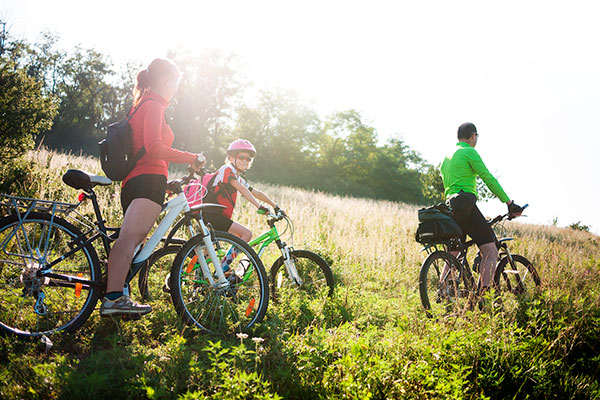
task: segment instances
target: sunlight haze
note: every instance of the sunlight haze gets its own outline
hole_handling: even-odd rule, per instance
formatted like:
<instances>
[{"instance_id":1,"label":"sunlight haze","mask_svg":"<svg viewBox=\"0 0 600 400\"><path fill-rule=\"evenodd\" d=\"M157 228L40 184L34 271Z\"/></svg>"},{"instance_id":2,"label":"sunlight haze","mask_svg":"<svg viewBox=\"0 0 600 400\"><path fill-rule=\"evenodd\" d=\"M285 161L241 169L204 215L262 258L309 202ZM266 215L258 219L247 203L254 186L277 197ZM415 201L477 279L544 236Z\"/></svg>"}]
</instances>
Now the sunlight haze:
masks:
<instances>
[{"instance_id":1,"label":"sunlight haze","mask_svg":"<svg viewBox=\"0 0 600 400\"><path fill-rule=\"evenodd\" d=\"M466 120L475 123L480 134L477 150L510 197L520 204L529 203L528 218L519 221L550 225L556 217L560 227L579 221L600 234L600 214L595 203L600 196L597 153L600 146L600 125L597 115L600 108L600 51L597 44L600 30L593 2L543 2L431 1L427 2L279 1L162 2L154 1L111 1L97 2L4 0L0 6L0 16L11 34L34 42L45 29L59 34L61 47L93 48L111 57L117 65L134 60L144 65L178 46L193 50L216 48L239 56L240 74L255 84L254 88L287 88L294 89L322 115L355 108L369 124L377 129L381 143L396 134L434 166L454 147L457 127ZM507 210L497 199L481 206L485 214L492 216Z\"/></svg>"}]
</instances>

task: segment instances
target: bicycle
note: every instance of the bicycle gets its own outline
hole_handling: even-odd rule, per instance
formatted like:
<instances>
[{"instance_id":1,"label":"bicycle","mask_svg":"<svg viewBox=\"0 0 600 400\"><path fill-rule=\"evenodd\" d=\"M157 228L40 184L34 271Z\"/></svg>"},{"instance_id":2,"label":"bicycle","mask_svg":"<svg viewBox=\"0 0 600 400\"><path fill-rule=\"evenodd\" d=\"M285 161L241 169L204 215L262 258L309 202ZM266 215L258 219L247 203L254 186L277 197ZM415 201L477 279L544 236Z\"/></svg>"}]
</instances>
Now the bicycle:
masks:
<instances>
[{"instance_id":1,"label":"bicycle","mask_svg":"<svg viewBox=\"0 0 600 400\"><path fill-rule=\"evenodd\" d=\"M270 293L272 300L277 301L278 292L290 289L298 289L309 296L327 295L332 296L334 289L334 280L332 271L328 264L322 257L315 253L307 250L296 250L282 241L277 229L275 223L282 220L287 222L286 232L290 228L290 236L293 237L293 223L286 214L277 208L274 213L269 213L267 223L270 229L249 243L252 248L256 247L258 255L262 258L265 251L270 244L274 241L281 253L280 257L275 260L270 270ZM287 278L283 275L287 274Z\"/></svg>"},{"instance_id":2,"label":"bicycle","mask_svg":"<svg viewBox=\"0 0 600 400\"><path fill-rule=\"evenodd\" d=\"M98 185L105 186L112 184L109 179L77 170L69 170L63 176L63 182L81 191L78 204L2 195L2 205L11 212L0 221L0 328L5 332L23 337L34 337L62 331L71 332L77 329L90 317L106 287L106 280L101 265L106 264L111 242L118 238L119 228L106 227L93 187ZM232 235L209 230L200 217L198 221L201 230L197 233L193 225L188 226L192 238L182 246L171 269L171 295L175 308L184 321L210 333L226 333L245 330L262 321L268 305L268 288L266 272L257 254L244 242ZM199 209L221 206L212 204L204 204L190 209L181 187L192 179L194 171L190 170L188 176L168 183L168 188L178 195L162 206L166 215L145 244L137 248L123 292L129 294L131 281L151 256L170 227L181 213L185 215ZM89 219L76 210L87 199L92 201L96 221ZM223 248L234 250L238 257L222 260L217 254L223 253ZM99 238L106 257L101 262L94 246ZM223 265L227 265L229 272L224 271Z\"/></svg>"},{"instance_id":3,"label":"bicycle","mask_svg":"<svg viewBox=\"0 0 600 400\"><path fill-rule=\"evenodd\" d=\"M314 296L322 292L328 296L333 295L334 285L334 278L331 269L326 261L316 253L306 250L295 250L282 241L275 224L277 221L285 220L293 238L293 223L285 213L278 209L275 214L271 213L267 215L270 229L249 243L251 247L256 248L258 256L262 259L266 249L271 243L275 242L281 253L280 257L275 260L270 269L270 299L276 301L278 292L291 288L298 289L310 296ZM150 269L165 269L164 265L169 263L171 258L176 255L185 240L175 235L182 232L184 227L193 222L199 216L194 213L189 213L176 223L164 240L163 248L155 253L155 257L151 258L140 273L139 290L145 297L150 298L160 296L160 292L155 291L159 284L149 284ZM170 292L169 278L167 275L161 288L162 292ZM283 275L287 272L287 278Z\"/></svg>"},{"instance_id":4,"label":"bicycle","mask_svg":"<svg viewBox=\"0 0 600 400\"><path fill-rule=\"evenodd\" d=\"M419 289L421 301L429 317L437 317L472 307L477 295L477 284L472 272L478 273L481 256L479 251L471 267L467 259L468 249L475 244L474 240L463 242L461 238L455 237L450 239L434 241L426 245L422 250L430 253L421 266L419 281ZM499 250L495 273L493 279L493 286L498 293L506 292L515 295L521 295L532 291L540 285L541 281L537 272L532 263L522 256L510 253L507 242L515 239L511 237L504 237L496 240L496 244ZM508 213L492 218L488 223L492 228L502 221L512 219ZM458 252L458 256L454 256L451 251Z\"/></svg>"}]
</instances>

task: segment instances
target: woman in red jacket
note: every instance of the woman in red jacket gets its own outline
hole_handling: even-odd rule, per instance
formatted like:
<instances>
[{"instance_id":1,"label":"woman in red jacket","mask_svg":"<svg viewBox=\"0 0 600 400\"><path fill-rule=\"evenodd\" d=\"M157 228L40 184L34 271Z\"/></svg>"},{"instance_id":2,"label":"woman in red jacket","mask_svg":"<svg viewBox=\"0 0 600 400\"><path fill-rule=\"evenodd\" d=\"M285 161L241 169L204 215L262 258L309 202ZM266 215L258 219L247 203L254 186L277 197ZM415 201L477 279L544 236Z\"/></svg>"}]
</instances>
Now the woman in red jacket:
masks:
<instances>
[{"instance_id":1,"label":"woman in red jacket","mask_svg":"<svg viewBox=\"0 0 600 400\"><path fill-rule=\"evenodd\" d=\"M122 315L144 315L152 310L150 306L136 303L123 293L123 286L136 248L147 236L161 211L166 189L169 162L189 164L198 169L204 166L205 160L203 154L195 154L171 148L174 136L164 117L164 112L177 89L181 73L174 63L165 59L154 59L146 69L138 73L136 86L134 90L134 103L131 112L138 106L137 110L129 122L133 132L133 154L137 154L143 147L146 151L134 168L124 180L122 185L121 200L124 213L124 217L119 237L112 247L108 262L108 274L106 294L100 309L101 316Z\"/></svg>"}]
</instances>

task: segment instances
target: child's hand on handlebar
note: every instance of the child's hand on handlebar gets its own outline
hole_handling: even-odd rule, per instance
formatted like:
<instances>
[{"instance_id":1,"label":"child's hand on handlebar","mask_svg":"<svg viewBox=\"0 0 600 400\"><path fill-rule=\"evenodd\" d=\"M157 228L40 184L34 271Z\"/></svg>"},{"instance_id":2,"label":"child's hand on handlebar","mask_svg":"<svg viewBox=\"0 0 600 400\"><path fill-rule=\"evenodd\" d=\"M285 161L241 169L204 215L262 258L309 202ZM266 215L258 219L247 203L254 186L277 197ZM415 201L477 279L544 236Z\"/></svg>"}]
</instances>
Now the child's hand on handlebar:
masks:
<instances>
[{"instance_id":1,"label":"child's hand on handlebar","mask_svg":"<svg viewBox=\"0 0 600 400\"><path fill-rule=\"evenodd\" d=\"M269 214L269 208L262 205L258 208L257 212L258 214L263 215Z\"/></svg>"},{"instance_id":2,"label":"child's hand on handlebar","mask_svg":"<svg viewBox=\"0 0 600 400\"><path fill-rule=\"evenodd\" d=\"M284 210L282 210L277 204L274 209L274 210L276 214L280 214L282 216L287 216L287 215Z\"/></svg>"}]
</instances>

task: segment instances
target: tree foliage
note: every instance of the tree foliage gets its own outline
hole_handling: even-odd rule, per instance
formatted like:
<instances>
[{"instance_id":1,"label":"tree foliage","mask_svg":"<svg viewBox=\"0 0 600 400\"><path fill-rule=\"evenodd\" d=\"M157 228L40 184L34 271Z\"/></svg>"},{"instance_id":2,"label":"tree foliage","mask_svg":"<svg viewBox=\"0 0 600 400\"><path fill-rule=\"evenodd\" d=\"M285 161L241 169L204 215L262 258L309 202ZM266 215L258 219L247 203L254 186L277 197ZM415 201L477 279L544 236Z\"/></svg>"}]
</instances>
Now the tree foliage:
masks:
<instances>
[{"instance_id":1,"label":"tree foliage","mask_svg":"<svg viewBox=\"0 0 600 400\"><path fill-rule=\"evenodd\" d=\"M169 55L179 67L183 74L179 89L173 101L170 123L176 135L174 146L194 152L204 152L211 160L222 154L235 123L235 110L241 97L244 84L239 78L237 72L234 67L235 57L216 50L212 50L197 54L179 49Z\"/></svg>"},{"instance_id":2,"label":"tree foliage","mask_svg":"<svg viewBox=\"0 0 600 400\"><path fill-rule=\"evenodd\" d=\"M27 150L33 148L36 136L41 132L48 130L52 125L52 120L57 111L57 103L54 96L43 94L41 84L33 78L28 76L25 71L19 68L11 60L0 59L0 161L5 162L20 156Z\"/></svg>"},{"instance_id":3,"label":"tree foliage","mask_svg":"<svg viewBox=\"0 0 600 400\"><path fill-rule=\"evenodd\" d=\"M255 144L258 154L249 173L250 179L324 191L338 194L376 198L422 204L437 201L443 196L438 172L405 144L400 137L393 137L382 144L374 127L364 120L357 110L339 111L323 118L309 105L302 101L294 91L286 90L260 91L253 102L244 101L245 89L251 84L240 77L237 57L215 50L198 53L179 48L169 54L183 73L182 80L166 116L175 134L174 147L194 152L204 152L214 167L218 167L223 161L228 143L236 138L246 138ZM32 123L23 125L27 135L18 136L29 143L24 148L31 148L33 138L53 148L95 155L98 151L97 143L104 133L105 126L124 116L131 106L131 93L140 65L130 64L119 70L108 57L92 49L76 48L69 52L57 48L58 36L45 31L36 44L30 45L22 41L12 40L4 58L14 65L22 81L20 89L2 91L4 96L18 92L25 96L37 96L45 101L46 114L30 109L27 114L33 118Z\"/></svg>"}]
</instances>

